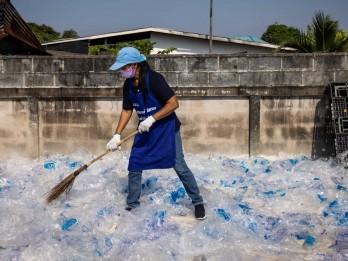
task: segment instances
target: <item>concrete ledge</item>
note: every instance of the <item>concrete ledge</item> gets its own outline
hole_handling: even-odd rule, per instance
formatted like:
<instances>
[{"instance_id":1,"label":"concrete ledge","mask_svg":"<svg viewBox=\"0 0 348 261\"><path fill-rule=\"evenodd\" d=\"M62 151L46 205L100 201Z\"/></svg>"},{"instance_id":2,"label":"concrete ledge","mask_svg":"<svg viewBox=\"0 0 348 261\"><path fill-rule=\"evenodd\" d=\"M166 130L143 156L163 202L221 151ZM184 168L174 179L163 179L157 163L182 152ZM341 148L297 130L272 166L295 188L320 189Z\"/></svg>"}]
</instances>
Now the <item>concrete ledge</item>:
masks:
<instances>
[{"instance_id":1,"label":"concrete ledge","mask_svg":"<svg viewBox=\"0 0 348 261\"><path fill-rule=\"evenodd\" d=\"M98 98L122 97L123 92L122 88L73 88L70 87L66 88L0 88L0 99L10 99L33 98L93 98L100 97Z\"/></svg>"},{"instance_id":2,"label":"concrete ledge","mask_svg":"<svg viewBox=\"0 0 348 261\"><path fill-rule=\"evenodd\" d=\"M275 97L294 97L323 96L325 91L326 87L317 86L315 87L292 87L275 86L271 87L218 87L220 88L212 87L179 87L173 88L177 96L188 97L226 96L252 96ZM123 92L123 88L88 88L72 87L50 88L45 87L41 88L0 88L0 99L33 98L58 98L62 97L67 98L104 98L122 97Z\"/></svg>"}]
</instances>

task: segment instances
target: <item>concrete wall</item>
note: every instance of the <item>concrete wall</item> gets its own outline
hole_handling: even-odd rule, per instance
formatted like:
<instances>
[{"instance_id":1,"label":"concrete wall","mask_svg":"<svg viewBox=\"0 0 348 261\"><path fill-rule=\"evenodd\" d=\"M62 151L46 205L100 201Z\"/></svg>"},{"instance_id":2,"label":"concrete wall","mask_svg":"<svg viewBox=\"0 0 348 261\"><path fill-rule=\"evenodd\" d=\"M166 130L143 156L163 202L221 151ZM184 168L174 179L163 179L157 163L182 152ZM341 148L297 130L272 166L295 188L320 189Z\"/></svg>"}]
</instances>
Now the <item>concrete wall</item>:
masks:
<instances>
[{"instance_id":1,"label":"concrete wall","mask_svg":"<svg viewBox=\"0 0 348 261\"><path fill-rule=\"evenodd\" d=\"M185 150L192 153L207 154L223 154L231 156L259 155L276 156L283 154L304 154L315 158L332 156L334 152L334 142L331 129L330 114L330 105L325 94L327 85L331 82L348 82L348 67L347 54L341 54L311 54L209 55L153 56L148 58L150 65L164 75L179 97L180 105L177 113L183 124L182 133ZM122 104L122 79L116 74L107 70L113 62L115 57L105 56L62 56L58 57L14 56L12 57L0 57L0 159L22 156L35 158L46 153L61 153L68 154L82 146L97 155L105 150L105 145L115 130ZM124 135L134 130L138 119L134 116ZM130 149L131 141L121 146L126 150Z\"/></svg>"}]
</instances>

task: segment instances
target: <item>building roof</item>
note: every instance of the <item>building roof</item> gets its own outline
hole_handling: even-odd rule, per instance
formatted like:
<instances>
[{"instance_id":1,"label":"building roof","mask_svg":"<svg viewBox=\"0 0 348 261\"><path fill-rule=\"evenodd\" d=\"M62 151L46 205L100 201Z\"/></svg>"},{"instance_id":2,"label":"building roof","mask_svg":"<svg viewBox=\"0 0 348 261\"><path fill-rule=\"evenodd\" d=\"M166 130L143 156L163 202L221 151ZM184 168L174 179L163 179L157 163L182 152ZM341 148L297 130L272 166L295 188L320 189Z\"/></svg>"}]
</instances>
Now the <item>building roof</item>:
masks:
<instances>
[{"instance_id":1,"label":"building roof","mask_svg":"<svg viewBox=\"0 0 348 261\"><path fill-rule=\"evenodd\" d=\"M235 39L237 39L247 41L253 42L264 43L269 43L257 37L248 35L249 36L234 36L230 38Z\"/></svg>"},{"instance_id":2,"label":"building roof","mask_svg":"<svg viewBox=\"0 0 348 261\"><path fill-rule=\"evenodd\" d=\"M141 28L116 32L102 34L76 38L70 39L62 39L44 43L41 45L46 46L65 43L72 42L83 41L87 41L91 43L91 45L98 44L104 44L106 39L110 43L108 39L118 38L122 38L127 39L127 36L132 35L139 35L140 38L147 35L149 39L151 33L157 33L173 35L200 39L204 39L209 40L210 36L209 35L189 32L180 31L169 29L154 27L148 27L144 28ZM216 42L227 42L245 45L251 45L268 48L275 49L279 48L279 46L262 41L250 41L250 39L256 39L256 37L249 36L249 39L235 38L224 37L216 36L212 36L212 40ZM289 48L282 48L290 51L295 49ZM146 37L141 38L145 39Z\"/></svg>"},{"instance_id":3,"label":"building roof","mask_svg":"<svg viewBox=\"0 0 348 261\"><path fill-rule=\"evenodd\" d=\"M26 23L19 14L9 0L0 0L0 54L47 54L42 46Z\"/></svg>"}]
</instances>

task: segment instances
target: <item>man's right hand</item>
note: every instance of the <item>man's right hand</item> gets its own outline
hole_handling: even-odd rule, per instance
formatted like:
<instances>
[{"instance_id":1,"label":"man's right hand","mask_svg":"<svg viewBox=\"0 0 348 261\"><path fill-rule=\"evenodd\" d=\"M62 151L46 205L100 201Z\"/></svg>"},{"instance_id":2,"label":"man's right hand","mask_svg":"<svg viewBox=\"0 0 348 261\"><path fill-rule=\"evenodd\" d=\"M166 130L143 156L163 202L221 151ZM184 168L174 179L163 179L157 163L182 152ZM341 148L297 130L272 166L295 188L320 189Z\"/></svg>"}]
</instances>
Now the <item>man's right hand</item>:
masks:
<instances>
[{"instance_id":1,"label":"man's right hand","mask_svg":"<svg viewBox=\"0 0 348 261\"><path fill-rule=\"evenodd\" d=\"M119 134L115 134L109 142L107 143L106 148L111 150L113 151L117 149L121 150L121 146L116 145L120 142L121 138L121 136Z\"/></svg>"}]
</instances>

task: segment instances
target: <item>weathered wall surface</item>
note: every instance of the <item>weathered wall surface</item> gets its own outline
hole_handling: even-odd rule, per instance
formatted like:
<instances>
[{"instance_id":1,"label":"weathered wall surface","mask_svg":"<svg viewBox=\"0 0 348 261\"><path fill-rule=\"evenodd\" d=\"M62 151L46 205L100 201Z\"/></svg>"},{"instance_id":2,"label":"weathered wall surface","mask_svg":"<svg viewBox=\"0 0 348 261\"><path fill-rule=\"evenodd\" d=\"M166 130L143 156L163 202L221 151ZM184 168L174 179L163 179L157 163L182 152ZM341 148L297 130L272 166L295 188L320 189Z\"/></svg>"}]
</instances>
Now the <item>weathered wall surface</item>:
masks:
<instances>
[{"instance_id":1,"label":"weathered wall surface","mask_svg":"<svg viewBox=\"0 0 348 261\"><path fill-rule=\"evenodd\" d=\"M180 107L177 114L182 123L181 132L183 138L186 151L196 153L218 153L228 155L248 155L249 151L248 147L249 141L249 106L248 99L244 98L227 98L221 97L217 98L202 99L184 98L179 99Z\"/></svg>"},{"instance_id":2,"label":"weathered wall surface","mask_svg":"<svg viewBox=\"0 0 348 261\"><path fill-rule=\"evenodd\" d=\"M304 153L310 156L313 139L314 121L316 106L319 100L318 99L298 98L291 98L275 99L270 98L261 100L260 127L260 146L263 148L262 152L267 155L271 155L273 151L291 153L289 152Z\"/></svg>"},{"instance_id":3,"label":"weathered wall surface","mask_svg":"<svg viewBox=\"0 0 348 261\"><path fill-rule=\"evenodd\" d=\"M38 155L38 148L37 125L36 127L37 122L35 108L31 107L32 104L26 100L11 100L5 99L0 101L0 120L1 124L0 131L0 144L1 158L8 158L18 156L31 156Z\"/></svg>"},{"instance_id":4,"label":"weathered wall surface","mask_svg":"<svg viewBox=\"0 0 348 261\"><path fill-rule=\"evenodd\" d=\"M330 105L324 93L329 82L348 82L348 63L346 53L339 54L317 54L203 55L157 56L147 57L150 65L165 76L168 82L174 89L180 100L180 108L176 111L183 124L182 135L186 152L207 154L212 153L235 156L244 155L255 155L304 154L315 157L332 155L334 151L332 135L330 133ZM46 152L69 154L81 145L97 155L105 150L105 144L110 138L115 130L122 103L122 79L116 74L107 70L115 58L108 56L62 56L58 57L15 56L11 57L0 57L0 150L2 159L20 156L36 158ZM125 135L135 129L137 120L135 115L126 130ZM126 150L130 148L131 141L121 146Z\"/></svg>"}]
</instances>

